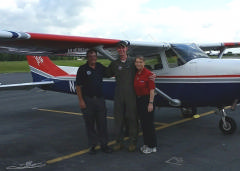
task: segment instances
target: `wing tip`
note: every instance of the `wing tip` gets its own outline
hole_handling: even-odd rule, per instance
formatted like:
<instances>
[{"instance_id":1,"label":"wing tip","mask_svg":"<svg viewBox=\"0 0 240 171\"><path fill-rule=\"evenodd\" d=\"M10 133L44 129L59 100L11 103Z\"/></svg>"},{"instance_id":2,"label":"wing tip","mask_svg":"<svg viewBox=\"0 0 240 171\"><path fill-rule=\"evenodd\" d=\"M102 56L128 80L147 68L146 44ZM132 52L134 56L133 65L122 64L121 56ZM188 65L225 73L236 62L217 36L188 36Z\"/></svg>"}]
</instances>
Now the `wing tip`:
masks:
<instances>
[{"instance_id":1,"label":"wing tip","mask_svg":"<svg viewBox=\"0 0 240 171\"><path fill-rule=\"evenodd\" d=\"M27 33L23 32L18 32L10 31L0 30L0 38L13 39L30 39L31 37L31 35Z\"/></svg>"}]
</instances>

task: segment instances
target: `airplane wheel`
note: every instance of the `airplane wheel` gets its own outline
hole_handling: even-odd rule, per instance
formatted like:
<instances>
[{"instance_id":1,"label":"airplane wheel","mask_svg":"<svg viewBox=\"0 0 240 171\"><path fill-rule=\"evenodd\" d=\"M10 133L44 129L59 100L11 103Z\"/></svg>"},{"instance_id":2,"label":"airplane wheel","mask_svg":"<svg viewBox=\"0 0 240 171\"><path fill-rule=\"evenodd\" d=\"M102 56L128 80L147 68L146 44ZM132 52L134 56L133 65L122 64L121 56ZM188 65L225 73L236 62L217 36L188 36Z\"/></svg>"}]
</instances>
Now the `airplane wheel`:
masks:
<instances>
[{"instance_id":1,"label":"airplane wheel","mask_svg":"<svg viewBox=\"0 0 240 171\"><path fill-rule=\"evenodd\" d=\"M226 124L225 126L222 120L222 118L219 122L219 127L221 131L225 134L232 134L236 131L237 125L236 127L236 122L230 117L226 116L225 118Z\"/></svg>"}]
</instances>

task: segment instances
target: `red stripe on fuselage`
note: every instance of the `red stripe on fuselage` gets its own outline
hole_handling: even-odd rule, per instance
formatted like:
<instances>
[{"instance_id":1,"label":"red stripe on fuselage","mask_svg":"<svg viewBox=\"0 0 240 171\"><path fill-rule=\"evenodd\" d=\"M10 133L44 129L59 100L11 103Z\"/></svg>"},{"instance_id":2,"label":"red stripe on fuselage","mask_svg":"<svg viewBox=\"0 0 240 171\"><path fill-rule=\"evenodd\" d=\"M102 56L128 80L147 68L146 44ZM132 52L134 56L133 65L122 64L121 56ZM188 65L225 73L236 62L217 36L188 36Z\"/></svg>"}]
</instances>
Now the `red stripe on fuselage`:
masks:
<instances>
[{"instance_id":1,"label":"red stripe on fuselage","mask_svg":"<svg viewBox=\"0 0 240 171\"><path fill-rule=\"evenodd\" d=\"M201 76L158 76L155 78L229 78L233 77L235 78L239 77L240 79L240 75L207 75L203 76L203 75ZM76 75L67 75L67 77L76 77Z\"/></svg>"},{"instance_id":2,"label":"red stripe on fuselage","mask_svg":"<svg viewBox=\"0 0 240 171\"><path fill-rule=\"evenodd\" d=\"M206 76L158 76L155 78L229 78L233 77L235 78L239 77L240 79L240 75L210 75L210 76L208 75ZM66 76L67 77L76 77L76 75L59 75L62 77Z\"/></svg>"},{"instance_id":3,"label":"red stripe on fuselage","mask_svg":"<svg viewBox=\"0 0 240 171\"><path fill-rule=\"evenodd\" d=\"M240 75L200 75L198 76L157 76L157 78L224 78L239 77L240 79Z\"/></svg>"}]
</instances>

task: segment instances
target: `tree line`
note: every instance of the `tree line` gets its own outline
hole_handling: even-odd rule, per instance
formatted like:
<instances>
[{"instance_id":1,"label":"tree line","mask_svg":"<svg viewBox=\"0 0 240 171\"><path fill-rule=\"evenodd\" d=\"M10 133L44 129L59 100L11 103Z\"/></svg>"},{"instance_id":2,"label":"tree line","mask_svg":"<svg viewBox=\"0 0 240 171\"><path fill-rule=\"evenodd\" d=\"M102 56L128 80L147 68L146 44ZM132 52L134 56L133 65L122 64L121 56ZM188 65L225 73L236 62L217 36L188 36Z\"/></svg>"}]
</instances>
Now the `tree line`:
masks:
<instances>
[{"instance_id":1,"label":"tree line","mask_svg":"<svg viewBox=\"0 0 240 171\"><path fill-rule=\"evenodd\" d=\"M26 57L26 55L12 54L0 54L0 61L23 61L27 60ZM51 56L51 58L50 56L51 60L71 60L76 58L77 57L73 57L57 56Z\"/></svg>"}]
</instances>

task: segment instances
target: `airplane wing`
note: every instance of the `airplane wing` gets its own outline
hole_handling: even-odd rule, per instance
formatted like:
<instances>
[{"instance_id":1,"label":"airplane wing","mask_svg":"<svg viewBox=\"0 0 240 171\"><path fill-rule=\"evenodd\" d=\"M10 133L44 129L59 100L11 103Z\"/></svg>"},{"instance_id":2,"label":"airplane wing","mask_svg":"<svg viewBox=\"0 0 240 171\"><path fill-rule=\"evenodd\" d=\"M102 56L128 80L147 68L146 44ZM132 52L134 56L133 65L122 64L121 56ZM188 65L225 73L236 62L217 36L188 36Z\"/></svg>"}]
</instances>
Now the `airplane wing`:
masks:
<instances>
[{"instance_id":1,"label":"airplane wing","mask_svg":"<svg viewBox=\"0 0 240 171\"><path fill-rule=\"evenodd\" d=\"M34 82L26 83L14 84L10 84L4 85L0 84L0 91L11 90L24 90L34 88L34 87L49 86L55 83L52 81L44 81L42 82Z\"/></svg>"},{"instance_id":2,"label":"airplane wing","mask_svg":"<svg viewBox=\"0 0 240 171\"><path fill-rule=\"evenodd\" d=\"M120 41L120 40L109 39L95 38L80 37L72 36L68 36L56 35L46 34L32 33L20 32L4 31L0 31L0 52L13 53L33 55L44 55L65 54L71 52L77 51L78 50L82 50L79 48L91 48L96 46L103 45L106 47L113 47L116 43Z\"/></svg>"},{"instance_id":3,"label":"airplane wing","mask_svg":"<svg viewBox=\"0 0 240 171\"><path fill-rule=\"evenodd\" d=\"M225 49L230 48L236 48L240 47L240 42L227 42L223 43L214 43L202 44L198 44L201 49L205 51L213 50L217 50L222 51Z\"/></svg>"},{"instance_id":4,"label":"airplane wing","mask_svg":"<svg viewBox=\"0 0 240 171\"><path fill-rule=\"evenodd\" d=\"M122 40L115 39L95 38L86 37L70 36L61 35L45 34L24 32L2 31L0 29L0 53L24 54L29 55L41 56L48 55L61 55L72 56L72 55L86 52L88 49L93 48L97 49L99 53L108 58L112 60L116 59L117 54L116 49L117 43ZM136 42L132 42L126 41L129 45L129 55L132 56L140 55L149 56L157 53L163 48L169 48L171 45L164 43L150 43ZM0 90L16 90L29 89L38 86L48 86L55 83L53 82L33 82L31 83L12 84L4 85L0 85Z\"/></svg>"},{"instance_id":5,"label":"airplane wing","mask_svg":"<svg viewBox=\"0 0 240 171\"><path fill-rule=\"evenodd\" d=\"M109 53L112 56L116 56L115 48L117 43L122 40L115 39L93 38L87 37L69 36L48 34L44 34L23 32L4 31L0 31L0 53L11 53L33 55L40 55L38 56L47 55L72 55L75 53L84 52L88 49L97 47L99 51L104 55L108 57ZM132 42L127 41L130 44L129 49L129 55L134 56L140 54L146 56L150 56L151 54L159 52L163 48L167 48L171 45L164 43L154 43Z\"/></svg>"},{"instance_id":6,"label":"airplane wing","mask_svg":"<svg viewBox=\"0 0 240 171\"><path fill-rule=\"evenodd\" d=\"M89 37L69 36L61 35L45 34L24 32L2 31L0 29L0 53L11 53L33 55L72 55L76 53L83 52L90 48L100 47L103 55L105 55L108 57L109 53L112 56L116 56L117 53L114 51L117 43L122 40L116 39L94 38ZM171 45L168 43L161 43L153 42L149 43L145 42L129 42L129 55L133 56L140 55L146 56L150 56L159 52L163 48L169 48ZM219 43L197 44L201 49L205 51L212 50L218 50L222 51L227 48L235 48L240 47L240 42L228 42L224 43Z\"/></svg>"}]
</instances>

